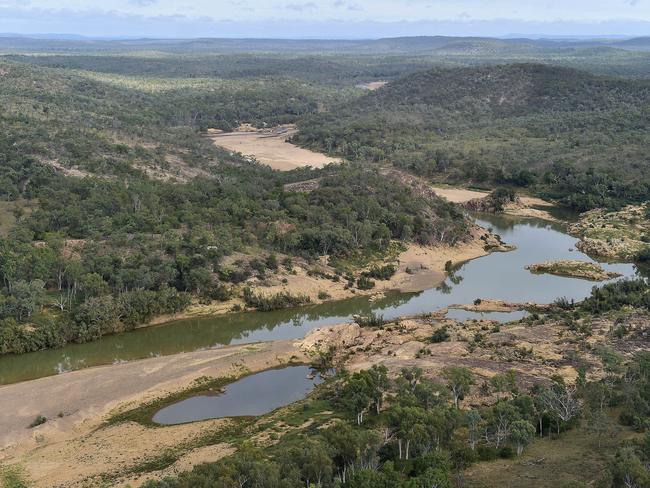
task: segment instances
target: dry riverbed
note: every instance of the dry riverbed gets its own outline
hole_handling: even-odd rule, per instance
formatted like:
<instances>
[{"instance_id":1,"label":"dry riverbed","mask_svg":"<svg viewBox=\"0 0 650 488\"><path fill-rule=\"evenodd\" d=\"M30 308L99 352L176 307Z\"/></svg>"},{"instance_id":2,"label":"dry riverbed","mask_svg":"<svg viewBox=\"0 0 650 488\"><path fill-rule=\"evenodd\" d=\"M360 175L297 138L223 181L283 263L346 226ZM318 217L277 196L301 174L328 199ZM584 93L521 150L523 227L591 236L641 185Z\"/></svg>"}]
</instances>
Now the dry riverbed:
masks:
<instances>
[{"instance_id":1,"label":"dry riverbed","mask_svg":"<svg viewBox=\"0 0 650 488\"><path fill-rule=\"evenodd\" d=\"M331 157L324 154L301 148L288 142L289 138L297 132L295 126L288 125L265 129L258 129L249 125L243 125L233 132L224 132L212 129L208 131L208 136L214 144L230 151L240 153L263 164L267 165L276 170L287 171L301 167L310 166L314 168L320 168L332 163L341 163L340 158Z\"/></svg>"},{"instance_id":2,"label":"dry riverbed","mask_svg":"<svg viewBox=\"0 0 650 488\"><path fill-rule=\"evenodd\" d=\"M26 472L32 486L40 487L87 486L107 476L113 480L109 486L120 486L127 481L139 485L141 467L150 461L154 461L168 450L181 450L174 465L188 470L194 464L215 460L230 451L227 444L209 447L201 445L200 439L210 432L224 428L229 421L217 420L160 428L144 426L134 422L103 425L109 414L138 406L186 389L206 378L238 377L244 374L272 368L292 361L307 360L306 356L290 340L221 348L86 369L55 376L0 387L0 462L3 466L17 465ZM38 415L46 417L48 422L33 428L27 428Z\"/></svg>"}]
</instances>

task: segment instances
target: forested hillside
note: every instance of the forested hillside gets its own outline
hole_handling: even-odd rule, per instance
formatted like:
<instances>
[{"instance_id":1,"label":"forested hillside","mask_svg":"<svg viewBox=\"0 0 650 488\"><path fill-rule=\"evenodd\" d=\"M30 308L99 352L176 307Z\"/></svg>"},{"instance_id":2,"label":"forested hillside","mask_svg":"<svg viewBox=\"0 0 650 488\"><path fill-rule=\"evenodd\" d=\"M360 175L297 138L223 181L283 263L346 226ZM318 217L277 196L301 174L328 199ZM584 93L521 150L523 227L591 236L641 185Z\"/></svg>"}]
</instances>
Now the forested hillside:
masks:
<instances>
[{"instance_id":1,"label":"forested hillside","mask_svg":"<svg viewBox=\"0 0 650 488\"><path fill-rule=\"evenodd\" d=\"M0 116L0 174L3 221L0 243L0 353L20 352L97 339L102 335L134 327L158 314L182 311L192 299L223 300L242 292L236 285L279 266L276 252L288 257L285 266L291 266L291 255L311 259L321 255L346 256L384 251L393 238L423 243L454 242L467 236L468 224L457 209L439 199L419 196L372 170L353 165L314 171L308 169L282 174L216 148L200 134L203 127L231 128L245 122L262 125L294 121L299 115L315 111L328 95L291 80L255 80L242 83L103 78L66 71L7 63L0 65L2 109ZM320 187L308 193L285 191L283 185L296 180L322 177ZM259 258L227 267L220 265L223 256L246 249ZM299 301L285 296L287 303Z\"/></svg>"},{"instance_id":2,"label":"forested hillside","mask_svg":"<svg viewBox=\"0 0 650 488\"><path fill-rule=\"evenodd\" d=\"M477 185L504 184L530 188L581 209L648 199L650 179L647 148L650 99L650 83L643 81L600 77L571 69L531 64L518 64L487 67L431 70L407 76L375 92L322 114L307 117L300 122L301 133L294 139L300 144L343 156L351 160L390 164L436 180Z\"/></svg>"}]
</instances>

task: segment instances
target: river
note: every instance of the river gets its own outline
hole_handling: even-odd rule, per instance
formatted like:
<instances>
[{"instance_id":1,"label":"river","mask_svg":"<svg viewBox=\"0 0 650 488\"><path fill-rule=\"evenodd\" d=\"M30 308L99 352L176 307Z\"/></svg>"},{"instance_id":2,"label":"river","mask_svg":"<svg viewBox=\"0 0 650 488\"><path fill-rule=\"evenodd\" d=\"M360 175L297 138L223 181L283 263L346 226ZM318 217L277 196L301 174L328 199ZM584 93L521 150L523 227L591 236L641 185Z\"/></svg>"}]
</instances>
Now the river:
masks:
<instances>
[{"instance_id":1,"label":"river","mask_svg":"<svg viewBox=\"0 0 650 488\"><path fill-rule=\"evenodd\" d=\"M380 299L372 300L367 297L358 297L347 300L272 312L236 313L211 317L182 320L106 337L98 341L84 344L72 344L60 349L0 357L0 384L14 383L82 368L227 345L303 337L310 329L349 321L353 315L374 312L387 318L435 311L453 304L470 304L477 298L522 302L549 303L560 297L579 300L589 295L594 283L586 280L529 273L524 266L549 260L570 259L593 260L575 249L576 239L565 233L563 225L537 219L490 215L478 218L477 223L498 233L506 243L517 245L517 250L506 253L496 253L464 263L442 286L414 294L390 293ZM602 264L605 269L618 272L625 277L634 276L638 271L633 264ZM508 315L494 314L485 316L501 321L516 320L521 314ZM480 316L469 312L453 311L454 318L469 318Z\"/></svg>"}]
</instances>

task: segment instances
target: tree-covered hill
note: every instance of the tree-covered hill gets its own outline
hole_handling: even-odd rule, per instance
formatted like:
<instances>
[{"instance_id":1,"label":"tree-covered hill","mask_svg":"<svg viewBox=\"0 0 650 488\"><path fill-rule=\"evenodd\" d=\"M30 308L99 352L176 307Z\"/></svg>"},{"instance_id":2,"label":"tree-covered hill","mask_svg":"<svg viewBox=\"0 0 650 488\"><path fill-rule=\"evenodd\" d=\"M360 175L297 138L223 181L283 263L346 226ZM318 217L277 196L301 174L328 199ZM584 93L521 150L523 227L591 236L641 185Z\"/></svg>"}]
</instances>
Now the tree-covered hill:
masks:
<instances>
[{"instance_id":1,"label":"tree-covered hill","mask_svg":"<svg viewBox=\"0 0 650 488\"><path fill-rule=\"evenodd\" d=\"M325 103L328 93L290 79L248 80L237 83L220 80L182 80L108 76L12 63L0 63L0 207L13 221L0 225L0 354L22 352L91 340L147 322L155 315L182 311L191 300L227 300L244 292L242 283L272 274L281 263L290 270L293 258L309 261L323 255L346 257L384 253L393 239L424 244L453 243L468 237L469 223L458 209L436 197L423 197L372 169L351 165L281 173L217 148L201 134L205 127L231 128L241 123L270 124L294 121ZM320 187L308 192L285 191L285 183L320 178ZM227 266L222 260L236 251L247 257ZM298 299L282 296L285 303L296 303Z\"/></svg>"},{"instance_id":2,"label":"tree-covered hill","mask_svg":"<svg viewBox=\"0 0 650 488\"><path fill-rule=\"evenodd\" d=\"M313 115L302 120L296 142L353 160L391 164L434 179L483 185L505 184L532 188L582 209L648 199L650 175L647 130L650 112L650 82L597 76L572 69L536 64L516 64L451 69L436 69L407 76L375 92L322 114Z\"/></svg>"},{"instance_id":3,"label":"tree-covered hill","mask_svg":"<svg viewBox=\"0 0 650 488\"><path fill-rule=\"evenodd\" d=\"M602 78L568 68L531 64L506 65L446 70L440 69L417 73L400 79L384 89L357 101L354 107L364 111L373 110L416 110L423 105L436 109L461 112L467 123L477 122L476 117L505 117L546 113L600 111L615 109L630 109L639 104L646 104L650 99L650 83Z\"/></svg>"}]
</instances>

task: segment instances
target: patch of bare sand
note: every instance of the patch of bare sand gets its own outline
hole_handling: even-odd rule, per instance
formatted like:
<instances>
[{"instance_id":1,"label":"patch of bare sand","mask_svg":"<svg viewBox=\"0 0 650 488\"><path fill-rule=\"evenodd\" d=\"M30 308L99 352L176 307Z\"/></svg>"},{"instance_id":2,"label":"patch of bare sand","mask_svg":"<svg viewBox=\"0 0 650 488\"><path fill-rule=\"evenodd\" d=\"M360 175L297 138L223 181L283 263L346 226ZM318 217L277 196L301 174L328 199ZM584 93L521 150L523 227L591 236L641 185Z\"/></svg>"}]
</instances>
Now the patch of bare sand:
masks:
<instances>
[{"instance_id":1,"label":"patch of bare sand","mask_svg":"<svg viewBox=\"0 0 650 488\"><path fill-rule=\"evenodd\" d=\"M309 272L306 268L295 267L295 274L282 275L280 280L268 287L256 287L256 292L269 295L284 292L309 296L313 302L320 302L319 293L326 293L329 300L345 299L355 295L379 294L389 291L398 290L402 292L417 292L440 285L446 277L445 266L449 261L453 265L484 256L492 252L486 249L486 244L495 246L491 251L506 251L511 249L503 246L485 229L475 226L471 232L471 238L454 246L444 245L429 247L409 243L405 251L401 252L396 260L397 272L388 280L376 280L374 289L368 290L345 289L345 280L336 282ZM333 269L322 262L320 266L324 273L334 273Z\"/></svg>"},{"instance_id":2,"label":"patch of bare sand","mask_svg":"<svg viewBox=\"0 0 650 488\"><path fill-rule=\"evenodd\" d=\"M316 168L320 168L332 163L341 163L341 158L332 157L296 146L286 141L298 131L292 124L271 129L256 129L250 126L242 126L239 130L227 133L215 130L208 130L208 136L215 145L250 157L277 170L286 171L301 167L310 166Z\"/></svg>"},{"instance_id":3,"label":"patch of bare sand","mask_svg":"<svg viewBox=\"0 0 650 488\"><path fill-rule=\"evenodd\" d=\"M104 427L103 422L111 412L136 407L150 401L188 388L197 378L235 376L247 371L255 372L285 364L291 359L306 359L290 340L270 343L227 347L86 369L26 382L0 387L0 459L3 464L17 464L23 467L36 487L84 486L87 480L103 474L118 478L135 466L158 457L167 449L176 449L224 421L217 420L191 424L150 428L132 423ZM180 460L185 470L195 459L199 461L216 453L207 451L182 453ZM26 428L38 414L48 418L47 423L32 429Z\"/></svg>"},{"instance_id":4,"label":"patch of bare sand","mask_svg":"<svg viewBox=\"0 0 650 488\"><path fill-rule=\"evenodd\" d=\"M387 85L389 83L386 81L372 81L374 82L362 83L357 85L357 87L371 91L374 91Z\"/></svg>"},{"instance_id":5,"label":"patch of bare sand","mask_svg":"<svg viewBox=\"0 0 650 488\"><path fill-rule=\"evenodd\" d=\"M526 217L533 217L553 221L558 221L548 211L533 207L553 207L552 203L536 197L524 196L519 196L517 202L507 205L504 213L515 216ZM469 202L472 200L481 199L487 197L489 193L460 188L444 187L431 187L437 195L453 203L462 204Z\"/></svg>"},{"instance_id":6,"label":"patch of bare sand","mask_svg":"<svg viewBox=\"0 0 650 488\"><path fill-rule=\"evenodd\" d=\"M431 187L437 195L453 203L465 203L474 199L486 197L489 193L485 192L470 190L462 188L442 187Z\"/></svg>"},{"instance_id":7,"label":"patch of bare sand","mask_svg":"<svg viewBox=\"0 0 650 488\"><path fill-rule=\"evenodd\" d=\"M171 466L163 470L143 475L128 475L129 470L136 471L138 465L199 438L207 432L224 424L222 419L162 428L150 428L131 422L111 426L67 441L44 445L27 453L20 461L20 465L29 472L30 486L39 487L74 487L89 486L98 481L102 475L113 478L111 486L139 486L149 479L158 478L177 473L181 470L189 470L194 465L217 459L233 452L229 445L220 444L201 449L191 450Z\"/></svg>"}]
</instances>

